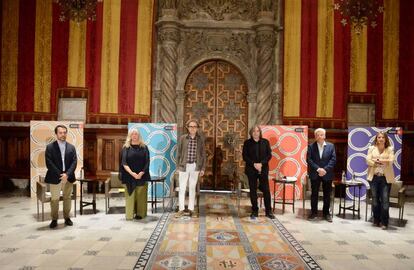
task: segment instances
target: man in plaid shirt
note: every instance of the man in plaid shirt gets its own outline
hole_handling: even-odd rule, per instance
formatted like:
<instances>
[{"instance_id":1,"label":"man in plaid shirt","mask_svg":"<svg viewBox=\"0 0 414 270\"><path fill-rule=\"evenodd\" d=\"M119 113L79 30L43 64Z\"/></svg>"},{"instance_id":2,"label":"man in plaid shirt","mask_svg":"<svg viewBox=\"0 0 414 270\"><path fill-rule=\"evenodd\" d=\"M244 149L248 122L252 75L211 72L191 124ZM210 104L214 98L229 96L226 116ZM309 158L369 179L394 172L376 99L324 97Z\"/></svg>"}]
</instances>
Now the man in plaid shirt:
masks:
<instances>
[{"instance_id":1,"label":"man in plaid shirt","mask_svg":"<svg viewBox=\"0 0 414 270\"><path fill-rule=\"evenodd\" d=\"M179 174L179 211L176 215L176 217L180 217L184 215L185 205L185 198L187 183L189 184L189 201L188 205L189 215L192 216L194 212L194 208L196 188L198 177L204 175L206 160L205 147L204 138L197 132L199 127L198 121L190 120L187 124L188 133L181 136L178 143L177 154L177 166Z\"/></svg>"}]
</instances>

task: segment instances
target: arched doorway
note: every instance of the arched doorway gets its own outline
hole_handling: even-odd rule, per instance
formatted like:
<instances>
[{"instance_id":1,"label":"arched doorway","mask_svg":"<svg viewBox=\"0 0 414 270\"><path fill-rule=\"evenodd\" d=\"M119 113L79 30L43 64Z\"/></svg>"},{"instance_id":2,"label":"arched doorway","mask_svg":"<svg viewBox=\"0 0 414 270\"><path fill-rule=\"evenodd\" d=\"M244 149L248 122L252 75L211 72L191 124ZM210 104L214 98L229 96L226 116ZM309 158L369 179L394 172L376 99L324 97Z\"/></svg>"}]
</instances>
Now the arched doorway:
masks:
<instances>
[{"instance_id":1,"label":"arched doorway","mask_svg":"<svg viewBox=\"0 0 414 270\"><path fill-rule=\"evenodd\" d=\"M184 103L184 124L190 119L197 119L201 125L201 131L204 135L206 139L207 165L202 189L225 190L230 190L234 189L234 174L245 166L241 156L242 145L247 136L248 120L247 86L245 78L240 72L238 68L228 62L217 60L213 60L203 63L198 66L191 72L186 81L185 88L186 97Z\"/></svg>"}]
</instances>

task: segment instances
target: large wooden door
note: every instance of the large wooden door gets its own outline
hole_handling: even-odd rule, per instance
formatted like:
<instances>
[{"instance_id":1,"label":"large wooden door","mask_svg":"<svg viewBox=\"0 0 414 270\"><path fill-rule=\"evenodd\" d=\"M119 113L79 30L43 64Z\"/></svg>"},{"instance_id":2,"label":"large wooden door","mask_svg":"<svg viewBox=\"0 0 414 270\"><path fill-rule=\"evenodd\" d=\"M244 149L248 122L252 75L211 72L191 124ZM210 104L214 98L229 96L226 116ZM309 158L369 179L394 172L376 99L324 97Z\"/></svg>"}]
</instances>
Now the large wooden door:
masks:
<instances>
[{"instance_id":1,"label":"large wooden door","mask_svg":"<svg viewBox=\"0 0 414 270\"><path fill-rule=\"evenodd\" d=\"M195 119L199 121L201 125L200 131L204 134L206 141L207 165L202 189L226 190L230 190L234 189L234 172L243 168L244 164L241 155L242 145L247 136L248 120L247 91L248 93L247 85L244 78L238 69L233 65L225 61L214 60L202 64L193 70L187 79L185 87L186 95L184 107L184 119L185 123L190 119Z\"/></svg>"}]
</instances>

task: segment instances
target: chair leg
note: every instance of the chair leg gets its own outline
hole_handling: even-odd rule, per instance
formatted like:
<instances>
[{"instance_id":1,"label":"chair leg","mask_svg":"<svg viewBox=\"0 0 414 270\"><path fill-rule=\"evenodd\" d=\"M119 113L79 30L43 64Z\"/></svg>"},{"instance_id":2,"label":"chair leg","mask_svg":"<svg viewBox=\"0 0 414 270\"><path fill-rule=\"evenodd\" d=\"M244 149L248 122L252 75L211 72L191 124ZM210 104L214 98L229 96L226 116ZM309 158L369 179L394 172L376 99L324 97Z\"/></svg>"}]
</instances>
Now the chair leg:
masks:
<instances>
[{"instance_id":1,"label":"chair leg","mask_svg":"<svg viewBox=\"0 0 414 270\"><path fill-rule=\"evenodd\" d=\"M37 201L37 220L39 220L39 200L35 200Z\"/></svg>"},{"instance_id":2,"label":"chair leg","mask_svg":"<svg viewBox=\"0 0 414 270\"><path fill-rule=\"evenodd\" d=\"M304 218L305 216L305 197L303 197L302 202L303 216Z\"/></svg>"},{"instance_id":3,"label":"chair leg","mask_svg":"<svg viewBox=\"0 0 414 270\"><path fill-rule=\"evenodd\" d=\"M238 216L240 216L240 194L237 198L238 213Z\"/></svg>"},{"instance_id":4,"label":"chair leg","mask_svg":"<svg viewBox=\"0 0 414 270\"><path fill-rule=\"evenodd\" d=\"M108 214L108 198L105 198L105 213Z\"/></svg>"},{"instance_id":5,"label":"chair leg","mask_svg":"<svg viewBox=\"0 0 414 270\"><path fill-rule=\"evenodd\" d=\"M44 221L44 204L42 201L42 221Z\"/></svg>"},{"instance_id":6,"label":"chair leg","mask_svg":"<svg viewBox=\"0 0 414 270\"><path fill-rule=\"evenodd\" d=\"M75 196L74 203L74 215L76 218L77 205L76 201L76 197Z\"/></svg>"},{"instance_id":7,"label":"chair leg","mask_svg":"<svg viewBox=\"0 0 414 270\"><path fill-rule=\"evenodd\" d=\"M198 193L197 198L197 207L198 215L200 215L200 196Z\"/></svg>"}]
</instances>

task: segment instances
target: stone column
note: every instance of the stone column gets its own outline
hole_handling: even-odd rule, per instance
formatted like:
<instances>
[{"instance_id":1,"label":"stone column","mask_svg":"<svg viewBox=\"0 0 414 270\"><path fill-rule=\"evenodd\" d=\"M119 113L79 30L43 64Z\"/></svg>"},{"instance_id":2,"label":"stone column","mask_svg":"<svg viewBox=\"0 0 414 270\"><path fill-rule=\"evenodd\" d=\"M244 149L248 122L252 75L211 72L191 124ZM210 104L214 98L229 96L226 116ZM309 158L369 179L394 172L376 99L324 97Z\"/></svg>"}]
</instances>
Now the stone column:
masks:
<instances>
[{"instance_id":1,"label":"stone column","mask_svg":"<svg viewBox=\"0 0 414 270\"><path fill-rule=\"evenodd\" d=\"M160 83L160 89L159 116L159 122L174 123L177 121L176 116L176 90L177 58L177 49L180 38L179 28L175 20L176 18L176 10L167 9L169 10L162 10L164 17L159 26L158 37L160 44L160 57L159 61L160 65L159 79Z\"/></svg>"},{"instance_id":2,"label":"stone column","mask_svg":"<svg viewBox=\"0 0 414 270\"><path fill-rule=\"evenodd\" d=\"M257 115L253 112L256 112L257 102L257 94L254 92L249 92L247 96L248 108L249 112L248 121L249 126L248 127L248 131L255 123L259 123L257 121Z\"/></svg>"},{"instance_id":3,"label":"stone column","mask_svg":"<svg viewBox=\"0 0 414 270\"><path fill-rule=\"evenodd\" d=\"M184 124L185 126L184 119L184 107L185 93L184 89L180 89L175 92L177 93L176 100L177 110L175 114L176 114L177 128L177 134L180 135L183 133L184 129Z\"/></svg>"},{"instance_id":4,"label":"stone column","mask_svg":"<svg viewBox=\"0 0 414 270\"><path fill-rule=\"evenodd\" d=\"M258 48L257 63L257 118L256 123L263 125L270 124L272 119L272 95L273 91L274 65L274 46L276 42L275 37L274 29L273 12L263 11L259 12L258 19L259 24L256 29L256 44Z\"/></svg>"},{"instance_id":5,"label":"stone column","mask_svg":"<svg viewBox=\"0 0 414 270\"><path fill-rule=\"evenodd\" d=\"M161 90L159 89L155 89L157 90L154 90L152 95L153 101L153 112L157 112L152 114L152 122L156 123L161 121L158 119L160 118L159 113L160 110L159 109L160 104Z\"/></svg>"},{"instance_id":6,"label":"stone column","mask_svg":"<svg viewBox=\"0 0 414 270\"><path fill-rule=\"evenodd\" d=\"M275 4L276 22L276 34L275 41L276 39L275 52L275 80L274 78L275 86L275 91L274 95L273 102L272 124L282 124L283 121L282 116L283 116L282 109L282 96L283 68L282 70L283 64L283 59L282 55L283 51L283 41L282 34L283 36L282 17L282 0L278 0Z\"/></svg>"}]
</instances>

